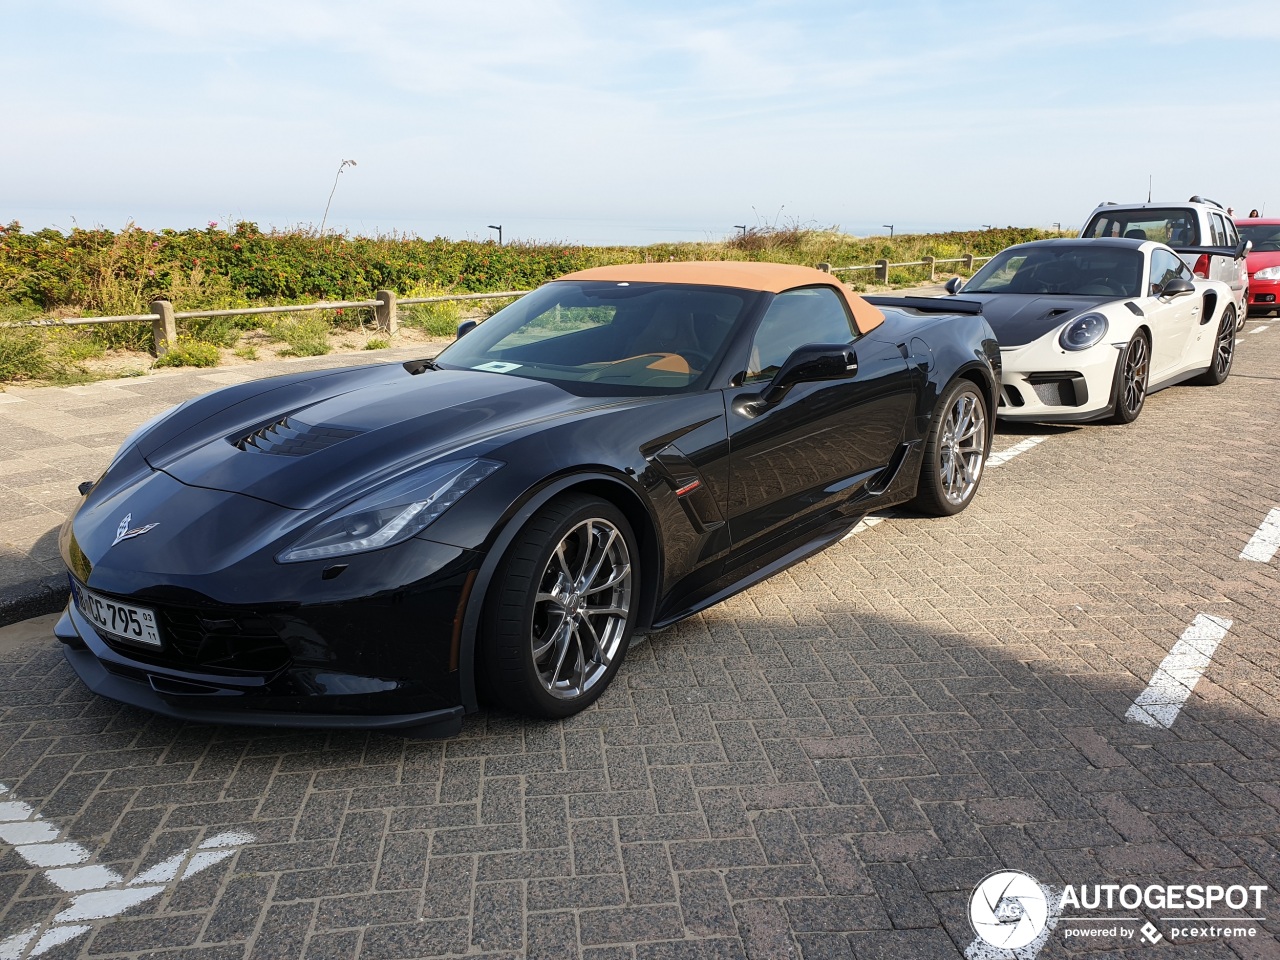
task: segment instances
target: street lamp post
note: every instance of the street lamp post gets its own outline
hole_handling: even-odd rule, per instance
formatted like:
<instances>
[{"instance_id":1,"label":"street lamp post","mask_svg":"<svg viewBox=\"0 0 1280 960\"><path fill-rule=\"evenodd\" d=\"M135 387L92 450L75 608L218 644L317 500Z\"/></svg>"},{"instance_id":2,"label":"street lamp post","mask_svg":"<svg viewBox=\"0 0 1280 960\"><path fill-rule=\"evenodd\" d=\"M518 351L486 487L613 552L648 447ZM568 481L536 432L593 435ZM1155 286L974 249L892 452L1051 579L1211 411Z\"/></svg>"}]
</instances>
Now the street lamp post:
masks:
<instances>
[{"instance_id":1,"label":"street lamp post","mask_svg":"<svg viewBox=\"0 0 1280 960\"><path fill-rule=\"evenodd\" d=\"M496 230L498 234L498 242L500 246L503 245L503 241L502 234L503 229L502 225L488 225L488 228L492 230Z\"/></svg>"},{"instance_id":2,"label":"street lamp post","mask_svg":"<svg viewBox=\"0 0 1280 960\"><path fill-rule=\"evenodd\" d=\"M889 229L890 233L890 238L892 239L894 235L894 224L886 224L882 227Z\"/></svg>"},{"instance_id":3,"label":"street lamp post","mask_svg":"<svg viewBox=\"0 0 1280 960\"><path fill-rule=\"evenodd\" d=\"M992 229L992 225L988 224L981 225L984 230L988 230Z\"/></svg>"},{"instance_id":4,"label":"street lamp post","mask_svg":"<svg viewBox=\"0 0 1280 960\"><path fill-rule=\"evenodd\" d=\"M746 239L745 238L747 233L747 225L735 225L735 229L738 229L742 231L742 238Z\"/></svg>"}]
</instances>

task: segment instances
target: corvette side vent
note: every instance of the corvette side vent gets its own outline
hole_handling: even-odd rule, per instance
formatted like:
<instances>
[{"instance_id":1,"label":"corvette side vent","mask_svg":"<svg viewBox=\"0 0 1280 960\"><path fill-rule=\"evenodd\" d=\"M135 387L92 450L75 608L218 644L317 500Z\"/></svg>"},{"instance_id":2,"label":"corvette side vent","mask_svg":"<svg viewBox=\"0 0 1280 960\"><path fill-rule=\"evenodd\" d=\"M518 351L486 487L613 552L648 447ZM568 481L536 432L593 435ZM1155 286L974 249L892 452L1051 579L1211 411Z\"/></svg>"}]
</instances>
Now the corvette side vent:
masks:
<instances>
[{"instance_id":1,"label":"corvette side vent","mask_svg":"<svg viewBox=\"0 0 1280 960\"><path fill-rule=\"evenodd\" d=\"M286 417L260 428L242 437L230 441L238 450L295 457L305 456L361 434L362 431L330 426L314 426Z\"/></svg>"}]
</instances>

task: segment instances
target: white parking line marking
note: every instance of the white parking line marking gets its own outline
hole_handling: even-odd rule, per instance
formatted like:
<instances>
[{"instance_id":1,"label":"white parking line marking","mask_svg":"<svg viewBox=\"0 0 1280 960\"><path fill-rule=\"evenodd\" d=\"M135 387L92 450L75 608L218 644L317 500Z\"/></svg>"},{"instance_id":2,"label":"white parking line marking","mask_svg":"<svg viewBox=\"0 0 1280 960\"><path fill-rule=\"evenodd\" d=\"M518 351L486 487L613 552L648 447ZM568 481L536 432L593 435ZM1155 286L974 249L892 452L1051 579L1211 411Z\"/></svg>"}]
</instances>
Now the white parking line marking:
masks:
<instances>
[{"instance_id":1,"label":"white parking line marking","mask_svg":"<svg viewBox=\"0 0 1280 960\"><path fill-rule=\"evenodd\" d=\"M1179 640L1154 673L1147 687L1138 697L1126 713L1127 719L1155 727L1170 728L1208 665L1219 643L1225 636L1232 625L1233 620L1200 614L1184 632Z\"/></svg>"},{"instance_id":2,"label":"white parking line marking","mask_svg":"<svg viewBox=\"0 0 1280 960\"><path fill-rule=\"evenodd\" d=\"M1268 330L1270 326L1259 326L1261 327L1256 327L1250 332L1253 334L1264 332Z\"/></svg>"},{"instance_id":3,"label":"white parking line marking","mask_svg":"<svg viewBox=\"0 0 1280 960\"><path fill-rule=\"evenodd\" d=\"M841 542L849 539L869 528L874 526L889 518L887 514L869 514L857 523L845 536L841 538Z\"/></svg>"},{"instance_id":4,"label":"white parking line marking","mask_svg":"<svg viewBox=\"0 0 1280 960\"><path fill-rule=\"evenodd\" d=\"M128 909L162 894L170 884L191 876L232 856L238 848L254 841L252 834L235 831L224 832L202 842L196 847L165 859L126 883L121 875L107 866L86 863L93 855L78 843L63 838L63 831L44 819L29 804L13 799L8 787L0 783L0 841L13 845L16 853L34 867L44 869L46 878L65 892L78 894L48 923L39 923L0 941L0 960L19 960L24 957L36 957L93 929L82 922L116 917Z\"/></svg>"},{"instance_id":5,"label":"white parking line marking","mask_svg":"<svg viewBox=\"0 0 1280 960\"><path fill-rule=\"evenodd\" d=\"M1034 960L1058 924L1062 908L1063 889L1042 885L1045 891L1048 910L1045 927L1037 937L1023 947L1013 950L994 946L977 937L966 949L964 954L965 960Z\"/></svg>"},{"instance_id":6,"label":"white parking line marking","mask_svg":"<svg viewBox=\"0 0 1280 960\"><path fill-rule=\"evenodd\" d=\"M1267 515L1240 554L1238 559L1269 563L1280 547L1280 509L1273 509Z\"/></svg>"},{"instance_id":7,"label":"white parking line marking","mask_svg":"<svg viewBox=\"0 0 1280 960\"><path fill-rule=\"evenodd\" d=\"M988 457L986 464L989 468L999 467L1020 454L1033 448L1048 438L1044 436L1031 436L1003 451L991 453Z\"/></svg>"}]
</instances>

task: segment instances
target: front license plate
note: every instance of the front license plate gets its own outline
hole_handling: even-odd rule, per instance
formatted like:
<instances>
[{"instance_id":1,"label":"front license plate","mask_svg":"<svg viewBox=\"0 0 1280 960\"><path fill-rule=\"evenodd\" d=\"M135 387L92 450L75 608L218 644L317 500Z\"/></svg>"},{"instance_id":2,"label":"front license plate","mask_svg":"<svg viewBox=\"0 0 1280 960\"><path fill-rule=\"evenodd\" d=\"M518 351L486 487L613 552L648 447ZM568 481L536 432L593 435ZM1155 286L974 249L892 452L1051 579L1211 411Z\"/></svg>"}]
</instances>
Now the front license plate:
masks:
<instances>
[{"instance_id":1,"label":"front license plate","mask_svg":"<svg viewBox=\"0 0 1280 960\"><path fill-rule=\"evenodd\" d=\"M143 644L160 647L161 643L154 611L100 596L75 583L74 594L77 609L99 630Z\"/></svg>"}]
</instances>

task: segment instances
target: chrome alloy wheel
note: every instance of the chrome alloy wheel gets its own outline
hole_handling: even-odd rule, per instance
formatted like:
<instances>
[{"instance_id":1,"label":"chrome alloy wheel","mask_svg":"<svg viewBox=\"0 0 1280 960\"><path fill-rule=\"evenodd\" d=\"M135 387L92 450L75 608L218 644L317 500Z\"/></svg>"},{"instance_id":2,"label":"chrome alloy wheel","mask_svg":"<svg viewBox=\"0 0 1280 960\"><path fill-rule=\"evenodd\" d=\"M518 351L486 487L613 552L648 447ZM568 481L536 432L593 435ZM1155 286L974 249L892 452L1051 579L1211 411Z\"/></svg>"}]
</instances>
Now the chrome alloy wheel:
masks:
<instances>
[{"instance_id":1,"label":"chrome alloy wheel","mask_svg":"<svg viewBox=\"0 0 1280 960\"><path fill-rule=\"evenodd\" d=\"M542 574L534 600L531 639L534 668L544 689L554 698L569 700L583 695L605 676L624 640L632 596L631 560L625 539L620 530L610 521L593 517L569 529L552 554Z\"/></svg>"},{"instance_id":2,"label":"chrome alloy wheel","mask_svg":"<svg viewBox=\"0 0 1280 960\"><path fill-rule=\"evenodd\" d=\"M1124 359L1120 402L1132 419L1144 404L1149 370L1149 354L1146 340L1139 335L1131 341Z\"/></svg>"},{"instance_id":3,"label":"chrome alloy wheel","mask_svg":"<svg viewBox=\"0 0 1280 960\"><path fill-rule=\"evenodd\" d=\"M986 429L984 412L979 398L971 391L967 390L960 393L948 411L939 443L939 456L943 493L952 504L963 504L971 496L981 476L986 454Z\"/></svg>"},{"instance_id":4,"label":"chrome alloy wheel","mask_svg":"<svg viewBox=\"0 0 1280 960\"><path fill-rule=\"evenodd\" d=\"M1214 369L1219 379L1225 379L1231 367L1234 353L1236 335L1238 327L1233 317L1224 316L1219 329L1215 348L1214 361Z\"/></svg>"}]
</instances>

